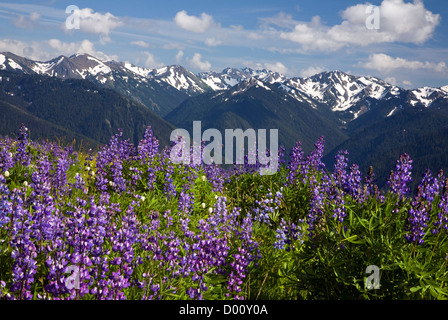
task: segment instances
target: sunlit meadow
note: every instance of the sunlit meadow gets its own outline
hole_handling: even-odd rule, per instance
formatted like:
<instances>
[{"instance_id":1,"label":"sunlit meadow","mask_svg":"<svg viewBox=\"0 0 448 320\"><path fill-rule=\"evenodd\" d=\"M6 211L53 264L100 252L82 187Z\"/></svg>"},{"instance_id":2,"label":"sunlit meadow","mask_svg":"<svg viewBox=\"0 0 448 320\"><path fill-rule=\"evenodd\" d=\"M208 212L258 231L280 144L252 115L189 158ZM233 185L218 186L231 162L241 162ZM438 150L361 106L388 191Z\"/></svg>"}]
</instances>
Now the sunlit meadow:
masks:
<instances>
[{"instance_id":1,"label":"sunlit meadow","mask_svg":"<svg viewBox=\"0 0 448 320\"><path fill-rule=\"evenodd\" d=\"M0 299L129 299L133 300L160 299L252 299L447 299L448 293L447 280L448 182L443 173L427 171L416 190L411 190L412 159L404 153L393 165L385 190L376 186L374 168L362 174L356 164L349 165L349 155L343 150L337 155L334 168L326 168L322 162L324 139L319 139L310 155L305 155L298 141L286 163L280 149L278 172L272 175L259 175L259 164L236 165L225 169L215 165L199 164L195 165L175 164L170 159L170 147L160 149L150 127L137 147L124 139L121 130L98 152L78 151L52 143L33 141L26 127L21 126L17 137L0 139ZM366 285L369 275L365 268L374 265L380 269L379 288L373 289Z\"/></svg>"}]
</instances>

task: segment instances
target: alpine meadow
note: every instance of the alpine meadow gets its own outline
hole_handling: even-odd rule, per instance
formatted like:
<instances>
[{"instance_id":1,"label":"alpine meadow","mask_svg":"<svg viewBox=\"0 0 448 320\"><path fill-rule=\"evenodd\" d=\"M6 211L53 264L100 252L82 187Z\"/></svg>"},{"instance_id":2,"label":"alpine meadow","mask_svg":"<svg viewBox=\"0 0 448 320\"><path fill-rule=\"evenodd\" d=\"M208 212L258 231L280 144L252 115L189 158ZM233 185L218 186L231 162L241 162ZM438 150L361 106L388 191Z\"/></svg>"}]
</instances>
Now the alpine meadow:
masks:
<instances>
[{"instance_id":1,"label":"alpine meadow","mask_svg":"<svg viewBox=\"0 0 448 320\"><path fill-rule=\"evenodd\" d=\"M335 308L316 308L315 301L353 301L362 308L364 302L448 300L448 33L448 2L434 0L316 1L180 1L54 1L0 1L0 302L21 310L36 308L17 308L16 301L32 300L52 310L55 300L95 303L94 309L103 310L103 300L136 301L152 314L157 308L166 317L240 315L281 318L280 313L297 314L304 301L316 312ZM119 302L120 311L134 309ZM351 309L342 303L344 313Z\"/></svg>"}]
</instances>

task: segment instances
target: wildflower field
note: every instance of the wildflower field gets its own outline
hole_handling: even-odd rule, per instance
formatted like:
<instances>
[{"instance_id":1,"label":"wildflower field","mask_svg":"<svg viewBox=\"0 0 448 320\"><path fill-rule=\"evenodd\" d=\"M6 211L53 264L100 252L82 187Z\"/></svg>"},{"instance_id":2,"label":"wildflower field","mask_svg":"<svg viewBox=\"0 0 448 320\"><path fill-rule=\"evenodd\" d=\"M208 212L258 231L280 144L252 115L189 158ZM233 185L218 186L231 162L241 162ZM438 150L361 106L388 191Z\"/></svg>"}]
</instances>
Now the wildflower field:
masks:
<instances>
[{"instance_id":1,"label":"wildflower field","mask_svg":"<svg viewBox=\"0 0 448 320\"><path fill-rule=\"evenodd\" d=\"M135 300L158 299L250 300L333 299L444 299L448 297L447 243L448 219L448 181L442 172L433 174L428 169L414 194L409 189L413 161L405 153L392 165L386 189L380 190L376 185L373 168L362 175L357 165L348 165L348 154L342 150L337 156L334 168L326 168L321 161L324 145L323 137L317 141L315 150L306 156L297 142L286 164L281 150L278 155L281 164L274 175L260 175L257 164L238 165L225 169L215 165L195 165L175 164L170 159L170 148L160 149L150 127L137 147L132 144L118 132L98 153L75 151L70 147L61 147L54 143L32 141L26 128L22 125L17 138L5 137L0 142L0 299L92 299L126 299ZM365 269L376 265L380 271L379 288L366 286L369 275Z\"/></svg>"}]
</instances>

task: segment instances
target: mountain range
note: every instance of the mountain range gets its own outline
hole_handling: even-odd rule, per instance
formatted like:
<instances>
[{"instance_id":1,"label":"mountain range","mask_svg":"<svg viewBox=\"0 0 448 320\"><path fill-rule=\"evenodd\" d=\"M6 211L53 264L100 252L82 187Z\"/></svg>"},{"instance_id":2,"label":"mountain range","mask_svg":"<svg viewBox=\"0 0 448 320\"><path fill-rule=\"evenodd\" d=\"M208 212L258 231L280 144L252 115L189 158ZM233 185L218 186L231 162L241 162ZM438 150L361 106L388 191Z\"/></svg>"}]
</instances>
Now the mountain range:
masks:
<instances>
[{"instance_id":1,"label":"mountain range","mask_svg":"<svg viewBox=\"0 0 448 320\"><path fill-rule=\"evenodd\" d=\"M202 129L215 128L222 130L229 128L279 129L279 142L289 151L299 139L306 153L312 150L314 142L321 136L325 136L325 161L330 168L337 150L349 150L350 160L358 164L364 172L372 164L378 171L378 179L384 181L400 154L406 152L415 158L416 175L421 175L425 167L435 170L447 169L448 131L448 85L438 88L424 87L407 90L371 76L355 76L339 71L322 72L310 77L287 77L277 72L247 68L227 68L219 72L203 72L196 74L179 65L175 65L154 69L143 68L126 62L104 61L87 54L76 54L68 57L60 56L47 62L35 61L4 51L0 56L0 107L2 111L0 134L9 134L22 118L34 123L36 136L49 137L50 126L54 135L64 133L71 139L75 137L98 145L107 142L106 137L120 126L134 142L142 135L144 124L151 124L156 135L165 145L169 140L169 132L175 127L185 128L191 132L193 120L202 120Z\"/></svg>"}]
</instances>

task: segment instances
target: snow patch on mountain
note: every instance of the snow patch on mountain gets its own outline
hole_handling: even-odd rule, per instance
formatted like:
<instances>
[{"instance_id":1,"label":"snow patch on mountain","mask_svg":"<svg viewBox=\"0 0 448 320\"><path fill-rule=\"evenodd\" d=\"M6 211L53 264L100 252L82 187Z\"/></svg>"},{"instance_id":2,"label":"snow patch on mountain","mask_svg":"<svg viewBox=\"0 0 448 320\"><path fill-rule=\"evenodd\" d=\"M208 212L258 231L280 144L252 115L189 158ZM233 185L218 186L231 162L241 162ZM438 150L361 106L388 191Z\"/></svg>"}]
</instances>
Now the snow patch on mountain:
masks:
<instances>
[{"instance_id":1,"label":"snow patch on mountain","mask_svg":"<svg viewBox=\"0 0 448 320\"><path fill-rule=\"evenodd\" d=\"M163 81L167 83L178 90L191 94L196 94L205 92L206 84L193 73L180 66L174 66L168 66L153 70L148 76L153 78L157 80Z\"/></svg>"},{"instance_id":2,"label":"snow patch on mountain","mask_svg":"<svg viewBox=\"0 0 448 320\"><path fill-rule=\"evenodd\" d=\"M224 92L233 88L231 93L236 94L241 93L253 86L270 91L274 85L285 92L283 99L292 98L316 108L320 105L326 105L331 110L343 114L346 121L350 121L369 111L372 100L397 100L406 105L414 106L421 105L429 107L437 100L448 99L448 85L438 88L424 87L411 90L406 90L390 84L377 78L368 76L355 76L339 71L322 72L309 77L302 78L298 77L289 78L279 73L264 69L256 70L249 68L227 68L218 73L212 71L195 74L180 66L167 66L152 70L126 63L111 61L106 62L87 54L76 54L69 57L61 56L46 62L33 61L4 51L0 56L0 70L7 70L28 73L34 73L64 78L70 78L95 79L100 85L120 78L129 83L125 90L132 91L131 86L136 87L144 82L150 83L150 80L160 83L164 82L176 89L191 96L203 93L207 91ZM389 112L388 116L394 115L396 108Z\"/></svg>"},{"instance_id":3,"label":"snow patch on mountain","mask_svg":"<svg viewBox=\"0 0 448 320\"><path fill-rule=\"evenodd\" d=\"M414 106L419 103L423 104L425 107L429 107L436 100L441 97L443 97L448 98L447 92L441 89L429 87L421 87L411 91L415 99L411 99L410 103Z\"/></svg>"},{"instance_id":4,"label":"snow patch on mountain","mask_svg":"<svg viewBox=\"0 0 448 320\"><path fill-rule=\"evenodd\" d=\"M151 70L141 67L136 66L130 63L124 63L124 68L132 72L137 75L142 77L146 77L150 74Z\"/></svg>"},{"instance_id":5,"label":"snow patch on mountain","mask_svg":"<svg viewBox=\"0 0 448 320\"><path fill-rule=\"evenodd\" d=\"M33 71L39 74L47 74L50 69L54 66L54 64L49 62L36 62L32 68Z\"/></svg>"},{"instance_id":6,"label":"snow patch on mountain","mask_svg":"<svg viewBox=\"0 0 448 320\"><path fill-rule=\"evenodd\" d=\"M16 69L23 70L21 66L13 60L10 58L8 58L8 63L11 68Z\"/></svg>"},{"instance_id":7,"label":"snow patch on mountain","mask_svg":"<svg viewBox=\"0 0 448 320\"><path fill-rule=\"evenodd\" d=\"M6 60L6 59L5 55L1 54L0 55L0 70L6 69L6 65L5 67L4 63Z\"/></svg>"}]
</instances>

